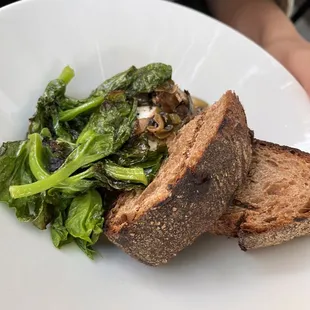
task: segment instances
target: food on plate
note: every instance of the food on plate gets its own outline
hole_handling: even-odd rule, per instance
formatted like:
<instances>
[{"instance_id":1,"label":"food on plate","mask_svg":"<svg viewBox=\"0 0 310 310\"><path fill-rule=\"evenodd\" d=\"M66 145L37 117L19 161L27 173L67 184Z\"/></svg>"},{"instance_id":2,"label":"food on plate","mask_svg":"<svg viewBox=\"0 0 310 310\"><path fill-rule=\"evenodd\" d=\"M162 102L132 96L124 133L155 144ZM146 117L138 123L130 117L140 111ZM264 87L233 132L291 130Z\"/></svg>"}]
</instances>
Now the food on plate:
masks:
<instances>
[{"instance_id":1,"label":"food on plate","mask_svg":"<svg viewBox=\"0 0 310 310\"><path fill-rule=\"evenodd\" d=\"M4 142L0 150L0 200L15 210L16 216L20 221L31 222L41 230L50 225L53 244L58 247L74 241L89 257L93 257L94 252L92 247L97 241L102 232L105 214L108 210L108 203L116 192L142 190L153 180L167 155L167 141L201 109L195 109L188 91L183 91L171 80L172 70L171 66L159 63L154 63L138 69L134 66L106 80L86 98L80 100L66 96L66 87L74 76L74 72L70 67L66 67L57 79L51 81L38 101L35 114L30 120L27 137L24 141Z\"/></svg>"},{"instance_id":2,"label":"food on plate","mask_svg":"<svg viewBox=\"0 0 310 310\"><path fill-rule=\"evenodd\" d=\"M177 135L168 145L168 157L153 181L145 190L139 190L121 195L108 215L105 227L105 232L108 238L130 255L149 265L158 265L166 262L191 243L219 218L227 208L237 188L245 181L251 161L252 149L252 133L248 128L244 111L237 96L231 92L227 92L219 101L194 118L179 131Z\"/></svg>"},{"instance_id":3,"label":"food on plate","mask_svg":"<svg viewBox=\"0 0 310 310\"><path fill-rule=\"evenodd\" d=\"M208 108L205 102L190 95L188 91L182 91L172 79L172 67L161 63L153 63L138 69L134 66L106 80L85 99L76 99L66 95L66 87L75 75L71 67L65 67L58 78L50 82L37 103L35 114L30 118L27 136L23 141L4 142L0 149L0 200L12 208L20 221L30 222L40 229L50 228L53 243L57 249L68 243L75 242L88 257L93 258L95 252L93 248L104 231L108 239L133 257L146 264L155 266L166 263L205 232L239 238L240 247L244 250L277 244L310 233L310 179L308 172L310 165L310 155L299 150L254 139L253 133L248 127L245 113L237 96L231 91L226 92L217 103Z\"/></svg>"},{"instance_id":4,"label":"food on plate","mask_svg":"<svg viewBox=\"0 0 310 310\"><path fill-rule=\"evenodd\" d=\"M255 140L253 144L253 158L248 177L246 181L236 194L233 204L221 218L209 231L216 234L230 236L239 238L240 247L245 250L279 244L297 237L306 235L310 233L310 177L309 173L310 163L310 154L301 151L297 149L292 148L258 140Z\"/></svg>"}]
</instances>

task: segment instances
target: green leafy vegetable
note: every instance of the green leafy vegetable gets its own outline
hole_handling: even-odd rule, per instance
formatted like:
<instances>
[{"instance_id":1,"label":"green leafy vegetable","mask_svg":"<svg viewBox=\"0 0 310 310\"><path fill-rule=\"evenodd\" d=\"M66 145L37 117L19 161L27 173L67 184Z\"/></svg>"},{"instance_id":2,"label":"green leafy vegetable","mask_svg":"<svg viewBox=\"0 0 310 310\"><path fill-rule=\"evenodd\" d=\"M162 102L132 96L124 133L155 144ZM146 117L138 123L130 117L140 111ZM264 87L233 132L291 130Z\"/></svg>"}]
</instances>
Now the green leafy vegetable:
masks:
<instances>
[{"instance_id":1,"label":"green leafy vegetable","mask_svg":"<svg viewBox=\"0 0 310 310\"><path fill-rule=\"evenodd\" d=\"M38 100L35 115L30 119L27 140L4 143L0 149L0 200L15 210L18 220L32 222L38 229L45 229L50 225L52 242L58 248L73 241L88 257L93 258L95 253L93 247L103 232L104 212L122 191L143 189L153 180L167 155L167 148L165 140L156 139L150 129L155 130L170 131L171 126L181 126L184 122L178 110L180 101L186 107L181 90L175 90L171 76L172 72L171 67L160 63L154 63L138 69L134 66L106 80L85 99L77 99L66 96L66 88L74 76L74 71L69 67L65 67L58 78L49 82L43 94ZM137 106L148 105L157 103L156 114L161 123L149 119L137 120ZM172 112L163 112L160 107L165 102L168 97L170 101L168 107Z\"/></svg>"},{"instance_id":2,"label":"green leafy vegetable","mask_svg":"<svg viewBox=\"0 0 310 310\"><path fill-rule=\"evenodd\" d=\"M74 71L68 66L66 66L63 70L58 78L58 80L62 81L67 85L68 85L70 81L74 78ZM64 96L64 93L63 94Z\"/></svg>"},{"instance_id":3,"label":"green leafy vegetable","mask_svg":"<svg viewBox=\"0 0 310 310\"><path fill-rule=\"evenodd\" d=\"M48 193L51 194L56 191L58 191L65 195L67 197L73 197L77 194L79 193L83 193L89 190L90 189L95 188L100 186L100 182L94 179L90 179L94 177L93 166L86 170L79 173L68 178L59 184L49 190Z\"/></svg>"},{"instance_id":4,"label":"green leafy vegetable","mask_svg":"<svg viewBox=\"0 0 310 310\"><path fill-rule=\"evenodd\" d=\"M93 113L88 123L79 137L77 141L78 147L70 154L65 162L56 172L44 179L38 181L31 184L15 186L10 186L10 193L13 198L18 198L30 196L41 192L47 190L63 181L80 168L95 161L99 160L111 154L121 147L130 136L136 116L136 110L137 106L134 102L131 106L125 101L119 101L113 102L105 101L97 111Z\"/></svg>"},{"instance_id":5,"label":"green leafy vegetable","mask_svg":"<svg viewBox=\"0 0 310 310\"><path fill-rule=\"evenodd\" d=\"M146 134L142 134L139 136L135 136L130 139L125 143L121 149L111 156L111 159L121 166L129 167L138 163L142 162L146 160L148 156L150 147L148 142L148 138Z\"/></svg>"},{"instance_id":6,"label":"green leafy vegetable","mask_svg":"<svg viewBox=\"0 0 310 310\"><path fill-rule=\"evenodd\" d=\"M147 134L141 134L141 135L133 137L126 142L120 150L116 152L110 157L112 161L121 166L130 167L137 164L147 162L151 162L157 159L163 155L167 155L168 152L166 144L164 144L159 141L150 141ZM154 145L151 151L150 144L151 143Z\"/></svg>"},{"instance_id":7,"label":"green leafy vegetable","mask_svg":"<svg viewBox=\"0 0 310 310\"><path fill-rule=\"evenodd\" d=\"M51 219L51 214L47 209L47 204L44 193L21 199L13 199L9 192L9 186L12 184L27 184L31 183L35 180L32 175L28 164L29 148L29 143L26 141L16 141L14 142L10 142L4 143L0 149L0 180L1 184L0 191L0 201L7 203L10 207L15 209L16 215L19 220L25 222L32 221L39 229L44 229Z\"/></svg>"},{"instance_id":8,"label":"green leafy vegetable","mask_svg":"<svg viewBox=\"0 0 310 310\"><path fill-rule=\"evenodd\" d=\"M74 76L74 73L72 69L68 67L66 67L57 79L50 81L45 90L43 95L39 99L37 105L37 109L35 114L30 120L28 132L31 133L40 133L42 129L47 128L49 129L53 136L61 137L65 140L71 141L71 137L69 133L69 129L68 125L64 123L60 125L59 118L59 102L64 98L67 85Z\"/></svg>"},{"instance_id":9,"label":"green leafy vegetable","mask_svg":"<svg viewBox=\"0 0 310 310\"><path fill-rule=\"evenodd\" d=\"M135 71L132 78L133 80L132 84L128 88L128 93L132 95L139 93L149 93L155 90L159 86L168 80L170 80L172 75L172 67L161 63L153 63L139 69L139 70Z\"/></svg>"},{"instance_id":10,"label":"green leafy vegetable","mask_svg":"<svg viewBox=\"0 0 310 310\"><path fill-rule=\"evenodd\" d=\"M102 231L103 221L104 223L102 202L100 194L95 190L90 190L85 194L74 198L69 208L67 218L65 222L65 226L69 234L76 239L78 244L82 241L83 246L82 248L86 253L86 254L92 258L93 253L90 247L97 242Z\"/></svg>"},{"instance_id":11,"label":"green leafy vegetable","mask_svg":"<svg viewBox=\"0 0 310 310\"><path fill-rule=\"evenodd\" d=\"M44 138L42 142L43 142L44 147L43 154L46 170L49 172L53 172L60 168L60 166L64 163L66 159L69 155L76 147L76 145L60 140L62 139L55 140ZM30 135L29 138L31 140Z\"/></svg>"},{"instance_id":12,"label":"green leafy vegetable","mask_svg":"<svg viewBox=\"0 0 310 310\"><path fill-rule=\"evenodd\" d=\"M14 142L7 142L2 145L0 149L0 175L1 179L0 196L0 201L5 202L11 202L12 198L8 190L11 184L23 184L32 182L32 178L28 171L25 165L28 158L28 141L16 141Z\"/></svg>"},{"instance_id":13,"label":"green leafy vegetable","mask_svg":"<svg viewBox=\"0 0 310 310\"><path fill-rule=\"evenodd\" d=\"M127 92L131 97L140 93L147 93L152 91L172 77L172 67L161 63L154 63L138 69L133 66L127 70L118 74L103 82L91 95L87 102L80 101L81 105L78 105L78 102L74 102L67 100L62 101L68 106L69 101L74 107L65 111L60 112L59 117L60 121L69 121L81 114L88 112L101 104L108 94L116 90L122 90Z\"/></svg>"},{"instance_id":14,"label":"green leafy vegetable","mask_svg":"<svg viewBox=\"0 0 310 310\"><path fill-rule=\"evenodd\" d=\"M85 126L85 117L75 119L73 124L69 124L67 121L71 120L79 114L99 105L103 102L103 98L97 97L78 100L71 98L65 96L66 86L74 76L74 71L69 67L65 67L58 78L48 83L43 95L39 98L35 115L30 119L30 123L28 131L30 133L40 133L44 128L48 128L54 139L59 138L71 142L75 141L79 133L75 125L82 122ZM62 110L70 108L77 108L78 113L74 112L64 111ZM73 128L69 125L74 125Z\"/></svg>"},{"instance_id":15,"label":"green leafy vegetable","mask_svg":"<svg viewBox=\"0 0 310 310\"><path fill-rule=\"evenodd\" d=\"M82 113L88 112L88 111L97 107L103 102L104 98L103 96L97 96L99 97L95 97L88 99L90 100L72 109L64 111L61 111L59 114L59 120L63 122L72 120Z\"/></svg>"},{"instance_id":16,"label":"green leafy vegetable","mask_svg":"<svg viewBox=\"0 0 310 310\"><path fill-rule=\"evenodd\" d=\"M117 165L111 161L106 160L104 164L105 171L108 176L114 179L122 181L127 181L135 183L141 183L145 185L148 185L148 181L143 168L139 167L124 167Z\"/></svg>"},{"instance_id":17,"label":"green leafy vegetable","mask_svg":"<svg viewBox=\"0 0 310 310\"><path fill-rule=\"evenodd\" d=\"M59 184L49 191L49 194L52 194L56 190L60 191L68 196L74 195L76 193L80 193L88 190L93 187L98 186L98 183L86 179L90 178L94 175L91 168L80 173L68 178ZM50 176L50 175L44 166L43 159L44 154L43 149L42 140L39 134L30 134L29 139L30 149L29 164L31 171L37 180L43 180Z\"/></svg>"},{"instance_id":18,"label":"green leafy vegetable","mask_svg":"<svg viewBox=\"0 0 310 310\"><path fill-rule=\"evenodd\" d=\"M117 74L103 82L92 94L92 96L96 95L97 96L104 96L110 92L117 90L125 90L130 86L133 81L133 74L138 70L136 67L132 66L129 69L123 72Z\"/></svg>"},{"instance_id":19,"label":"green leafy vegetable","mask_svg":"<svg viewBox=\"0 0 310 310\"><path fill-rule=\"evenodd\" d=\"M57 213L58 213L51 226L51 235L52 241L55 247L57 248L61 248L62 246L71 242L74 240L72 236L71 237L64 225L64 219L65 217L62 212L58 211Z\"/></svg>"},{"instance_id":20,"label":"green leafy vegetable","mask_svg":"<svg viewBox=\"0 0 310 310\"><path fill-rule=\"evenodd\" d=\"M102 203L100 194L95 190L90 190L85 194L77 197L73 199L71 206L69 207L67 219L66 218L65 226L70 234L75 238L78 238L84 240L89 243L92 243L93 238L97 239L102 227L103 219L102 215L103 215Z\"/></svg>"},{"instance_id":21,"label":"green leafy vegetable","mask_svg":"<svg viewBox=\"0 0 310 310\"><path fill-rule=\"evenodd\" d=\"M42 229L40 230L46 229L46 227L51 221L53 217L54 208L53 207L48 201L45 196L45 193L41 193L37 200L36 206L34 212L35 215L32 222L37 228Z\"/></svg>"},{"instance_id":22,"label":"green leafy vegetable","mask_svg":"<svg viewBox=\"0 0 310 310\"><path fill-rule=\"evenodd\" d=\"M75 119L79 115L90 111L99 106L104 100L107 95L111 92L117 90L126 90L132 82L132 77L133 73L138 70L134 67L130 67L129 69L114 76L102 83L91 95L87 100L79 101L75 101L66 99L62 101L62 106L67 106L67 108L71 104L72 108L65 111L61 111L59 116L61 121L69 121Z\"/></svg>"}]
</instances>

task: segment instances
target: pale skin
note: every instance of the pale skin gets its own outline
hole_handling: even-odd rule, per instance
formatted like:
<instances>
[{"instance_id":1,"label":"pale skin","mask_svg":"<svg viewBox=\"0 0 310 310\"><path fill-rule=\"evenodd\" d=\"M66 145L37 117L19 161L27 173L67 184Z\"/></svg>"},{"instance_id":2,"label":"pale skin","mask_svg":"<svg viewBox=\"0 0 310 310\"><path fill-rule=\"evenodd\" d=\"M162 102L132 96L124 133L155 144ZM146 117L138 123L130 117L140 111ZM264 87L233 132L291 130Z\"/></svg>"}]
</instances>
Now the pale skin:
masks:
<instances>
[{"instance_id":1,"label":"pale skin","mask_svg":"<svg viewBox=\"0 0 310 310\"><path fill-rule=\"evenodd\" d=\"M235 0L231 1L223 0L205 0L214 16L218 19L242 33L260 45L278 60L297 78L310 96L310 43L301 37L287 16L282 11L273 0Z\"/></svg>"}]
</instances>

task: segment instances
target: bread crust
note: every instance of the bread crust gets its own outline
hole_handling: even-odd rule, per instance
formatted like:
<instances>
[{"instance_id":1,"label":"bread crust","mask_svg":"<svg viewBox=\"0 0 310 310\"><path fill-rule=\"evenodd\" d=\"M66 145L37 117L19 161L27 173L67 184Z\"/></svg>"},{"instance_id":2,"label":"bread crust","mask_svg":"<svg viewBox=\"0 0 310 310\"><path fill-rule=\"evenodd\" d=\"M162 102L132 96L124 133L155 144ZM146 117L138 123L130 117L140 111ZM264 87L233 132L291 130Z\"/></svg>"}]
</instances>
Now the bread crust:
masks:
<instances>
[{"instance_id":1,"label":"bread crust","mask_svg":"<svg viewBox=\"0 0 310 310\"><path fill-rule=\"evenodd\" d=\"M240 248L245 251L258 248L277 245L287 241L289 241L297 237L305 236L310 234L310 219L301 217L299 218L295 218L293 222L282 227L275 228L268 231L258 233L252 232L248 232L243 230L239 230L238 235Z\"/></svg>"},{"instance_id":2,"label":"bread crust","mask_svg":"<svg viewBox=\"0 0 310 310\"><path fill-rule=\"evenodd\" d=\"M116 212L121 212L118 207L109 214L105 228L105 232L108 238L130 255L146 264L155 266L166 263L180 251L189 245L222 215L231 201L236 190L245 180L250 165L252 152L252 136L247 126L246 116L237 96L228 91L210 110L215 110L221 105L225 105L225 112L217 126L216 134L211 138L210 142L202 152L198 153L199 135L198 133L190 151L196 154L188 161L183 175L179 176L178 182L171 184L166 184L170 194L131 221L127 221L118 227L113 221ZM211 121L205 116L212 117L209 112L202 116L205 122ZM182 133L176 139L182 139L182 134L187 131L185 127ZM123 196L121 204L125 203L128 198ZM164 166L158 174L165 173ZM170 156L166 164L169 165Z\"/></svg>"}]
</instances>

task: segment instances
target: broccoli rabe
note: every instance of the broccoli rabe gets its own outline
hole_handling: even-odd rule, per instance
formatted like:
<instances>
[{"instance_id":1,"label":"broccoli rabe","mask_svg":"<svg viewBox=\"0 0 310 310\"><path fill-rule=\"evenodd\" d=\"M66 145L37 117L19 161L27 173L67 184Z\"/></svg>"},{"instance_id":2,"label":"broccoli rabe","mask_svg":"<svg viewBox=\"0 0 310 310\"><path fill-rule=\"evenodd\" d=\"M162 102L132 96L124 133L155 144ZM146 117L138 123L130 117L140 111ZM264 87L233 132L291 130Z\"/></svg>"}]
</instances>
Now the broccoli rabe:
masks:
<instances>
[{"instance_id":1,"label":"broccoli rabe","mask_svg":"<svg viewBox=\"0 0 310 310\"><path fill-rule=\"evenodd\" d=\"M155 148L150 146L149 134L145 131L139 134L135 131L137 124L137 106L142 97L150 101L154 91L162 84L171 80L172 68L164 64L156 63L138 69L133 66L105 81L86 98L82 99L73 98L66 95L66 88L74 76L74 71L69 67L65 67L58 78L48 83L43 94L38 100L35 114L30 120L26 141L5 142L0 149L0 200L15 210L18 220L31 222L41 230L50 225L53 244L58 248L73 241L92 259L95 252L92 247L98 240L103 230L104 216L104 206L108 205L110 193L126 191L145 188L154 178L167 154L167 147L159 142Z\"/></svg>"}]
</instances>

